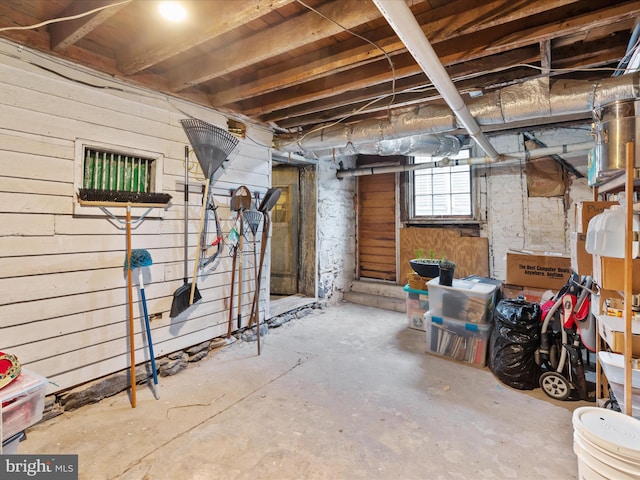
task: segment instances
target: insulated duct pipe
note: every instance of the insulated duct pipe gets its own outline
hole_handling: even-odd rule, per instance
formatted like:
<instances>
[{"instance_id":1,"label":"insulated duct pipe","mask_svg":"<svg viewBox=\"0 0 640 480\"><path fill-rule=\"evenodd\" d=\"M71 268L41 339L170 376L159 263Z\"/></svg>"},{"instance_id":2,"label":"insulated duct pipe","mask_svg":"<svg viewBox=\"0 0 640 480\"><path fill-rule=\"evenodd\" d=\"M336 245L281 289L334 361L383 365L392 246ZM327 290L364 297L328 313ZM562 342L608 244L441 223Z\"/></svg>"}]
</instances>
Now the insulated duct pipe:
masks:
<instances>
[{"instance_id":1,"label":"insulated duct pipe","mask_svg":"<svg viewBox=\"0 0 640 480\"><path fill-rule=\"evenodd\" d=\"M392 0L373 0L377 7L419 65L452 110L462 125L470 135L492 160L497 162L499 155L481 130L447 73L410 9L404 1Z\"/></svg>"},{"instance_id":2,"label":"insulated duct pipe","mask_svg":"<svg viewBox=\"0 0 640 480\"><path fill-rule=\"evenodd\" d=\"M479 165L493 163L500 166L533 159L541 158L555 154L559 155L579 151L586 151L594 148L595 142L581 142L583 143L560 145L560 146L540 148L521 152L516 152L504 154L500 156L504 160L497 163L489 156L481 157L474 157L463 159L456 159L444 158L438 161L425 163L402 165L397 165L371 166L352 169L339 170L336 175L339 179L357 176L362 176L386 173L404 172L424 169L462 165Z\"/></svg>"},{"instance_id":3,"label":"insulated duct pipe","mask_svg":"<svg viewBox=\"0 0 640 480\"><path fill-rule=\"evenodd\" d=\"M550 84L549 78L537 78L487 93L468 102L468 107L480 125L501 125L540 118L590 113L604 105L620 100L626 100L640 97L640 72L634 72L615 77L609 77L596 81L561 79ZM329 126L303 135L293 134L280 134L274 140L276 147L283 151L296 151L316 152L342 148L346 145L357 145L425 134L440 134L453 131L458 128L453 112L446 105L426 105L392 111L388 120L365 120L346 126ZM443 153L437 156L447 156Z\"/></svg>"}]
</instances>

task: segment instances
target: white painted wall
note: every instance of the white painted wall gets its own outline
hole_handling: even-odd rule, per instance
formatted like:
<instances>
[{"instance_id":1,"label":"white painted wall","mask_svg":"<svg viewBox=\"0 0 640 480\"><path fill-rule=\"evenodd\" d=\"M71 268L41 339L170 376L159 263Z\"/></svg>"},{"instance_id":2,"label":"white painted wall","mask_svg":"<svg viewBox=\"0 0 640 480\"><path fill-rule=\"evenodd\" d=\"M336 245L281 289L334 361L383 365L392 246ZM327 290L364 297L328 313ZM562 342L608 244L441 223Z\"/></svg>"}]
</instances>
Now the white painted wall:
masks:
<instances>
[{"instance_id":1,"label":"white painted wall","mask_svg":"<svg viewBox=\"0 0 640 480\"><path fill-rule=\"evenodd\" d=\"M490 250L490 271L493 278L504 279L506 274L506 254L509 249L526 249L569 253L570 247L569 239L570 233L574 228L574 203L592 199L593 195L586 178L578 179L572 176L567 194L562 197L527 197L527 183L524 162L518 164L506 166L491 166L481 170L481 184L486 191L486 222L483 227L482 234L488 237ZM552 146L590 141L589 125L581 127L543 130L535 134L547 146ZM490 140L500 154L524 151L522 136L515 134L494 136ZM586 151L573 155L586 158Z\"/></svg>"},{"instance_id":2,"label":"white painted wall","mask_svg":"<svg viewBox=\"0 0 640 480\"><path fill-rule=\"evenodd\" d=\"M226 249L217 269L205 271L196 282L204 299L176 318L168 317L174 291L183 284L183 256L184 208L182 183L184 176L184 146L190 144L178 120L190 115L226 129L226 119L221 113L133 86L2 41L0 45L0 350L17 354L22 364L50 378L49 394L121 370L129 366L126 273L123 267L126 253L126 234L114 226L104 214L86 217L75 203L74 173L76 140L80 139L161 153L164 159L162 175L163 191L173 196L170 207L158 218L148 218L132 234L132 247L148 249L155 263L144 271L149 313L162 316L151 323L155 352L159 356L226 334L231 270L231 262ZM229 212L228 190L245 184L252 191L265 192L271 182L271 131L248 123L247 136L232 155L230 165L213 186L225 233L230 230L235 213ZM188 277L192 275L201 209L201 195L190 194L189 253ZM138 288L134 289L137 361L148 360ZM246 243L243 308L248 316L253 288L251 245ZM204 180L196 160L189 182L197 188Z\"/></svg>"},{"instance_id":3,"label":"white painted wall","mask_svg":"<svg viewBox=\"0 0 640 480\"><path fill-rule=\"evenodd\" d=\"M355 276L356 244L356 233L357 229L355 205L357 186L356 177L341 179L336 178L336 173L339 167L338 161L323 159L318 162L318 206L317 210L318 252L318 298L323 299L329 299L332 303L341 300L343 292L350 287L351 282ZM345 169L355 167L356 157L339 157Z\"/></svg>"},{"instance_id":4,"label":"white painted wall","mask_svg":"<svg viewBox=\"0 0 640 480\"><path fill-rule=\"evenodd\" d=\"M481 222L481 235L489 239L489 254L490 276L504 280L506 273L506 254L509 249L526 249L570 253L570 233L574 228L574 203L592 199L593 194L585 179L576 179L572 175L567 194L562 197L540 198L528 197L524 162L504 166L496 165L476 169L474 188L476 192L476 211ZM345 208L346 212L342 218L352 220L351 197L355 196L357 191L356 182L351 179L351 183L341 183L336 193L329 191L322 191L336 186L335 182L328 182L331 176L321 175L319 194L324 200L321 204L319 214L328 218L321 235L325 240L318 252L324 267L320 273L321 291L332 292L331 280L335 279L334 290L338 292L355 277L355 264L340 259L347 258L347 252L356 251L355 232L345 228L331 216ZM591 140L589 124L579 127L535 131L537 138L549 146L587 142ZM499 153L511 153L524 151L523 136L516 134L492 136L490 140ZM567 160L580 156L586 165L586 151L564 155ZM344 268L342 275L335 272L335 267ZM326 163L321 162L320 171L327 170ZM473 155L482 156L483 152L474 150Z\"/></svg>"}]
</instances>

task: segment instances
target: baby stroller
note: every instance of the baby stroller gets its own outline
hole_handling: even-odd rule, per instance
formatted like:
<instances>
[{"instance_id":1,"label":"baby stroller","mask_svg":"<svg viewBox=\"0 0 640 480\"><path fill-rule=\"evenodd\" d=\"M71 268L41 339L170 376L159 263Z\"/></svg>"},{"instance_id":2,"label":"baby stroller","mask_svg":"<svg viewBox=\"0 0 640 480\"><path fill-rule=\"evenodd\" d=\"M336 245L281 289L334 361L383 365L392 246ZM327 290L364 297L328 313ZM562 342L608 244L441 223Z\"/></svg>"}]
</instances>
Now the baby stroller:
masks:
<instances>
[{"instance_id":1,"label":"baby stroller","mask_svg":"<svg viewBox=\"0 0 640 480\"><path fill-rule=\"evenodd\" d=\"M597 328L595 319L591 311L591 297L593 281L589 276L580 276L573 271L568 281L555 296L542 304L540 347L536 353L536 361L544 371L540 377L539 385L549 397L559 400L567 400L574 391L581 400L594 400L595 395L590 394L585 375L583 359L584 349L592 352L596 351Z\"/></svg>"}]
</instances>

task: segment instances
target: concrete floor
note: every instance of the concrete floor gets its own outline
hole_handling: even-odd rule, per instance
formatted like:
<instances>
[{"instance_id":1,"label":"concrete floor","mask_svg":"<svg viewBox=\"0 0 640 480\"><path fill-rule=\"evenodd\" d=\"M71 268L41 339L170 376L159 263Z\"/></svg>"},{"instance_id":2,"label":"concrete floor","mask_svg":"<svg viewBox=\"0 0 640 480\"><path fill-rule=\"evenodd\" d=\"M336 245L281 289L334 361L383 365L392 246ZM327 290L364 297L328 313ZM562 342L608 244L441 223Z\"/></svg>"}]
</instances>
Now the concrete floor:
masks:
<instances>
[{"instance_id":1,"label":"concrete floor","mask_svg":"<svg viewBox=\"0 0 640 480\"><path fill-rule=\"evenodd\" d=\"M425 333L407 328L406 315L347 303L322 310L273 330L264 338L261 357L256 355L256 343L238 342L218 350L174 377L161 378L161 400L156 400L147 386L138 386L136 408L132 410L126 392L68 413L32 428L18 448L20 454L79 454L80 479L399 479L577 479L577 460L573 450L571 412L584 402L553 402L538 389L530 393L503 386L489 371L426 354Z\"/></svg>"}]
</instances>

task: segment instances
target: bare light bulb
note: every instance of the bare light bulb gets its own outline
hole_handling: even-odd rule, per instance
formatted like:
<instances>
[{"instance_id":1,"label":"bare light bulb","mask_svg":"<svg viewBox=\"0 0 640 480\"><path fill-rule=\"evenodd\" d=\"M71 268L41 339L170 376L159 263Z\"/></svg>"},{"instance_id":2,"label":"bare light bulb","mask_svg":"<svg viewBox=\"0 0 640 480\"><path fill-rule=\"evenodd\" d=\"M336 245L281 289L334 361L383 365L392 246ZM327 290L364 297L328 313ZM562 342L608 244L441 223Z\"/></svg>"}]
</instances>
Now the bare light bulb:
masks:
<instances>
[{"instance_id":1,"label":"bare light bulb","mask_svg":"<svg viewBox=\"0 0 640 480\"><path fill-rule=\"evenodd\" d=\"M174 22L178 22L183 21L186 17L186 10L179 2L175 1L164 1L159 4L159 11L162 17L170 21Z\"/></svg>"}]
</instances>

